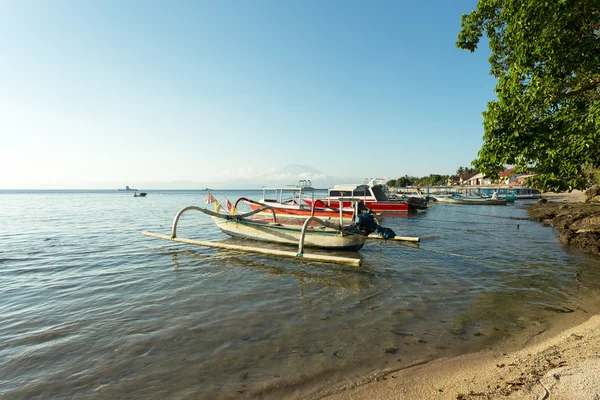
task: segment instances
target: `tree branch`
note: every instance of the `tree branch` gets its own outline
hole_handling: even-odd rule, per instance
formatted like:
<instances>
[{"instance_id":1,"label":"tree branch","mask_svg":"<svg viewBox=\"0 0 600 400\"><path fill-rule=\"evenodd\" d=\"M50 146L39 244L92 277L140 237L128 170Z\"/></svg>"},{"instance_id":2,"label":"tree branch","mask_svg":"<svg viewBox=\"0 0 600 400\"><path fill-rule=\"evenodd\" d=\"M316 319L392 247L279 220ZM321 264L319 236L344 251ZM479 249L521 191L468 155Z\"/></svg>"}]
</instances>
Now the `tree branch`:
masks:
<instances>
[{"instance_id":1,"label":"tree branch","mask_svg":"<svg viewBox=\"0 0 600 400\"><path fill-rule=\"evenodd\" d=\"M575 94L583 92L594 89L600 85L600 78L599 80L593 81L577 89L569 90L564 94L568 96Z\"/></svg>"}]
</instances>

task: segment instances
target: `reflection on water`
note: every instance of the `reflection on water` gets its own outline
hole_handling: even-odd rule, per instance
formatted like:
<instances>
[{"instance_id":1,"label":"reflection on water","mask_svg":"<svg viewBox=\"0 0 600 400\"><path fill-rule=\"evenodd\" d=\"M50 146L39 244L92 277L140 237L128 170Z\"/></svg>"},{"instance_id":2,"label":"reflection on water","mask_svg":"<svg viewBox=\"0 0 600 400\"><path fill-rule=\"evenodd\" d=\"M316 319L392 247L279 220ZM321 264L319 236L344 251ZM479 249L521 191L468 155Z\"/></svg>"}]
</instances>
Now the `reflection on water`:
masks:
<instances>
[{"instance_id":1,"label":"reflection on water","mask_svg":"<svg viewBox=\"0 0 600 400\"><path fill-rule=\"evenodd\" d=\"M76 192L0 193L0 297L0 392L9 398L93 396L103 398L155 398L308 397L322 395L333 385L363 380L378 370L399 368L415 362L475 350L536 325L541 331L555 315L565 312L595 312L600 278L597 259L560 246L553 230L520 218L527 216L519 203L504 207L435 205L426 212L402 217L383 216L383 223L401 236L421 236L421 244L371 241L356 255L364 260L360 268L196 247L141 237L141 229L168 234L173 216L183 206L202 203L204 192L154 192L142 201L116 192ZM202 240L221 240L225 238L204 215L183 215L178 236ZM259 198L261 192L213 192L215 196Z\"/></svg>"}]
</instances>

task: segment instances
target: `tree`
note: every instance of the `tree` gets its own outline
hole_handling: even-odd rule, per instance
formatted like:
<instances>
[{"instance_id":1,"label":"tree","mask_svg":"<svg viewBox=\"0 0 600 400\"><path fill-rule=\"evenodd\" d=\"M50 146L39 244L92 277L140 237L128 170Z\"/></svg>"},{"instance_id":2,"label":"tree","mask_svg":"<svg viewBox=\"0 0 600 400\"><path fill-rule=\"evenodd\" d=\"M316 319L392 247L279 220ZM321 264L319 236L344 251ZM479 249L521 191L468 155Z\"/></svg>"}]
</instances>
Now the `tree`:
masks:
<instances>
[{"instance_id":1,"label":"tree","mask_svg":"<svg viewBox=\"0 0 600 400\"><path fill-rule=\"evenodd\" d=\"M467 167L463 167L461 166L457 169L456 174L458 176L465 174L473 174L477 172L475 169L476 168Z\"/></svg>"},{"instance_id":2,"label":"tree","mask_svg":"<svg viewBox=\"0 0 600 400\"><path fill-rule=\"evenodd\" d=\"M403 187L411 186L413 182L414 179L412 179L407 175L406 175L403 177L398 178L397 183L398 181L398 186Z\"/></svg>"},{"instance_id":3,"label":"tree","mask_svg":"<svg viewBox=\"0 0 600 400\"><path fill-rule=\"evenodd\" d=\"M559 190L584 189L589 183L582 172L586 166L596 168L600 166L600 1L594 0L479 0L476 10L462 17L457 47L474 52L484 32L489 40L491 74L497 78L496 101L490 101L484 113L484 142L473 165L482 172L493 177L508 164L513 165L519 173L531 171L538 174L535 183L540 188Z\"/></svg>"}]
</instances>

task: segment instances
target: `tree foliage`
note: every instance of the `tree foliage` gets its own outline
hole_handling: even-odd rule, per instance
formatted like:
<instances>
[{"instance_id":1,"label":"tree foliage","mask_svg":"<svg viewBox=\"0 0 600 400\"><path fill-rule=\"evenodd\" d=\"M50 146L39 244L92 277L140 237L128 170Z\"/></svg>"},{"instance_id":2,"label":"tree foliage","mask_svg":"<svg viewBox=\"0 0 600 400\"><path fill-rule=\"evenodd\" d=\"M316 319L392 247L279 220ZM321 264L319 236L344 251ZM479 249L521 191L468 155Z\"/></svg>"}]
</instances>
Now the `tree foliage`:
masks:
<instances>
[{"instance_id":1,"label":"tree foliage","mask_svg":"<svg viewBox=\"0 0 600 400\"><path fill-rule=\"evenodd\" d=\"M467 167L460 166L457 170L456 173L458 176L466 174L473 174L477 173L477 172L475 168Z\"/></svg>"},{"instance_id":2,"label":"tree foliage","mask_svg":"<svg viewBox=\"0 0 600 400\"><path fill-rule=\"evenodd\" d=\"M456 176L433 174L428 175L430 176L418 177L410 176L406 175L397 179L393 179L386 182L386 185L392 187L424 186L442 186L447 185L449 179L455 180Z\"/></svg>"},{"instance_id":3,"label":"tree foliage","mask_svg":"<svg viewBox=\"0 0 600 400\"><path fill-rule=\"evenodd\" d=\"M520 172L532 171L538 174L535 185L541 188L558 190L584 188L591 184L583 172L584 165L600 167L600 0L479 0L476 10L463 16L457 46L465 50L475 51L483 34L487 36L492 54L490 58L491 74L497 78L496 101L490 101L484 113L484 142L473 165L484 173L492 176L503 169L504 164L513 165Z\"/></svg>"}]
</instances>

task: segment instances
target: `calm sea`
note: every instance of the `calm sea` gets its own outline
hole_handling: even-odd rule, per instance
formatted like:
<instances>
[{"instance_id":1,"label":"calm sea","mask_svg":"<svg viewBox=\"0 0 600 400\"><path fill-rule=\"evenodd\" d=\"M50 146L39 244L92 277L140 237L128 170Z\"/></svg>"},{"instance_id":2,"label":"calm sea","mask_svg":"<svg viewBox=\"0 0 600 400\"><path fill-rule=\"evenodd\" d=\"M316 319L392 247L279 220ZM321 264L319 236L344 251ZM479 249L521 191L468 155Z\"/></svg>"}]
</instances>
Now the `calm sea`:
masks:
<instances>
[{"instance_id":1,"label":"calm sea","mask_svg":"<svg viewBox=\"0 0 600 400\"><path fill-rule=\"evenodd\" d=\"M147 198L134 198L131 193L112 191L0 191L0 397L5 398L115 398L156 399L321 397L334 387L363 381L382 370L400 368L415 362L477 350L532 327L542 330L561 312L596 312L600 278L598 259L561 245L553 228L525 220L525 201L506 206L468 206L436 204L425 212L409 216L385 217L383 223L399 235L422 237L420 245L370 241L358 254L364 261L359 268L197 247L142 237L141 230L167 234L177 210L189 205L204 205L205 191L150 191ZM177 236L218 241L225 237L205 214L190 212L181 221ZM226 195L232 202L241 196L258 199L261 191L213 191L214 196L224 205Z\"/></svg>"}]
</instances>

